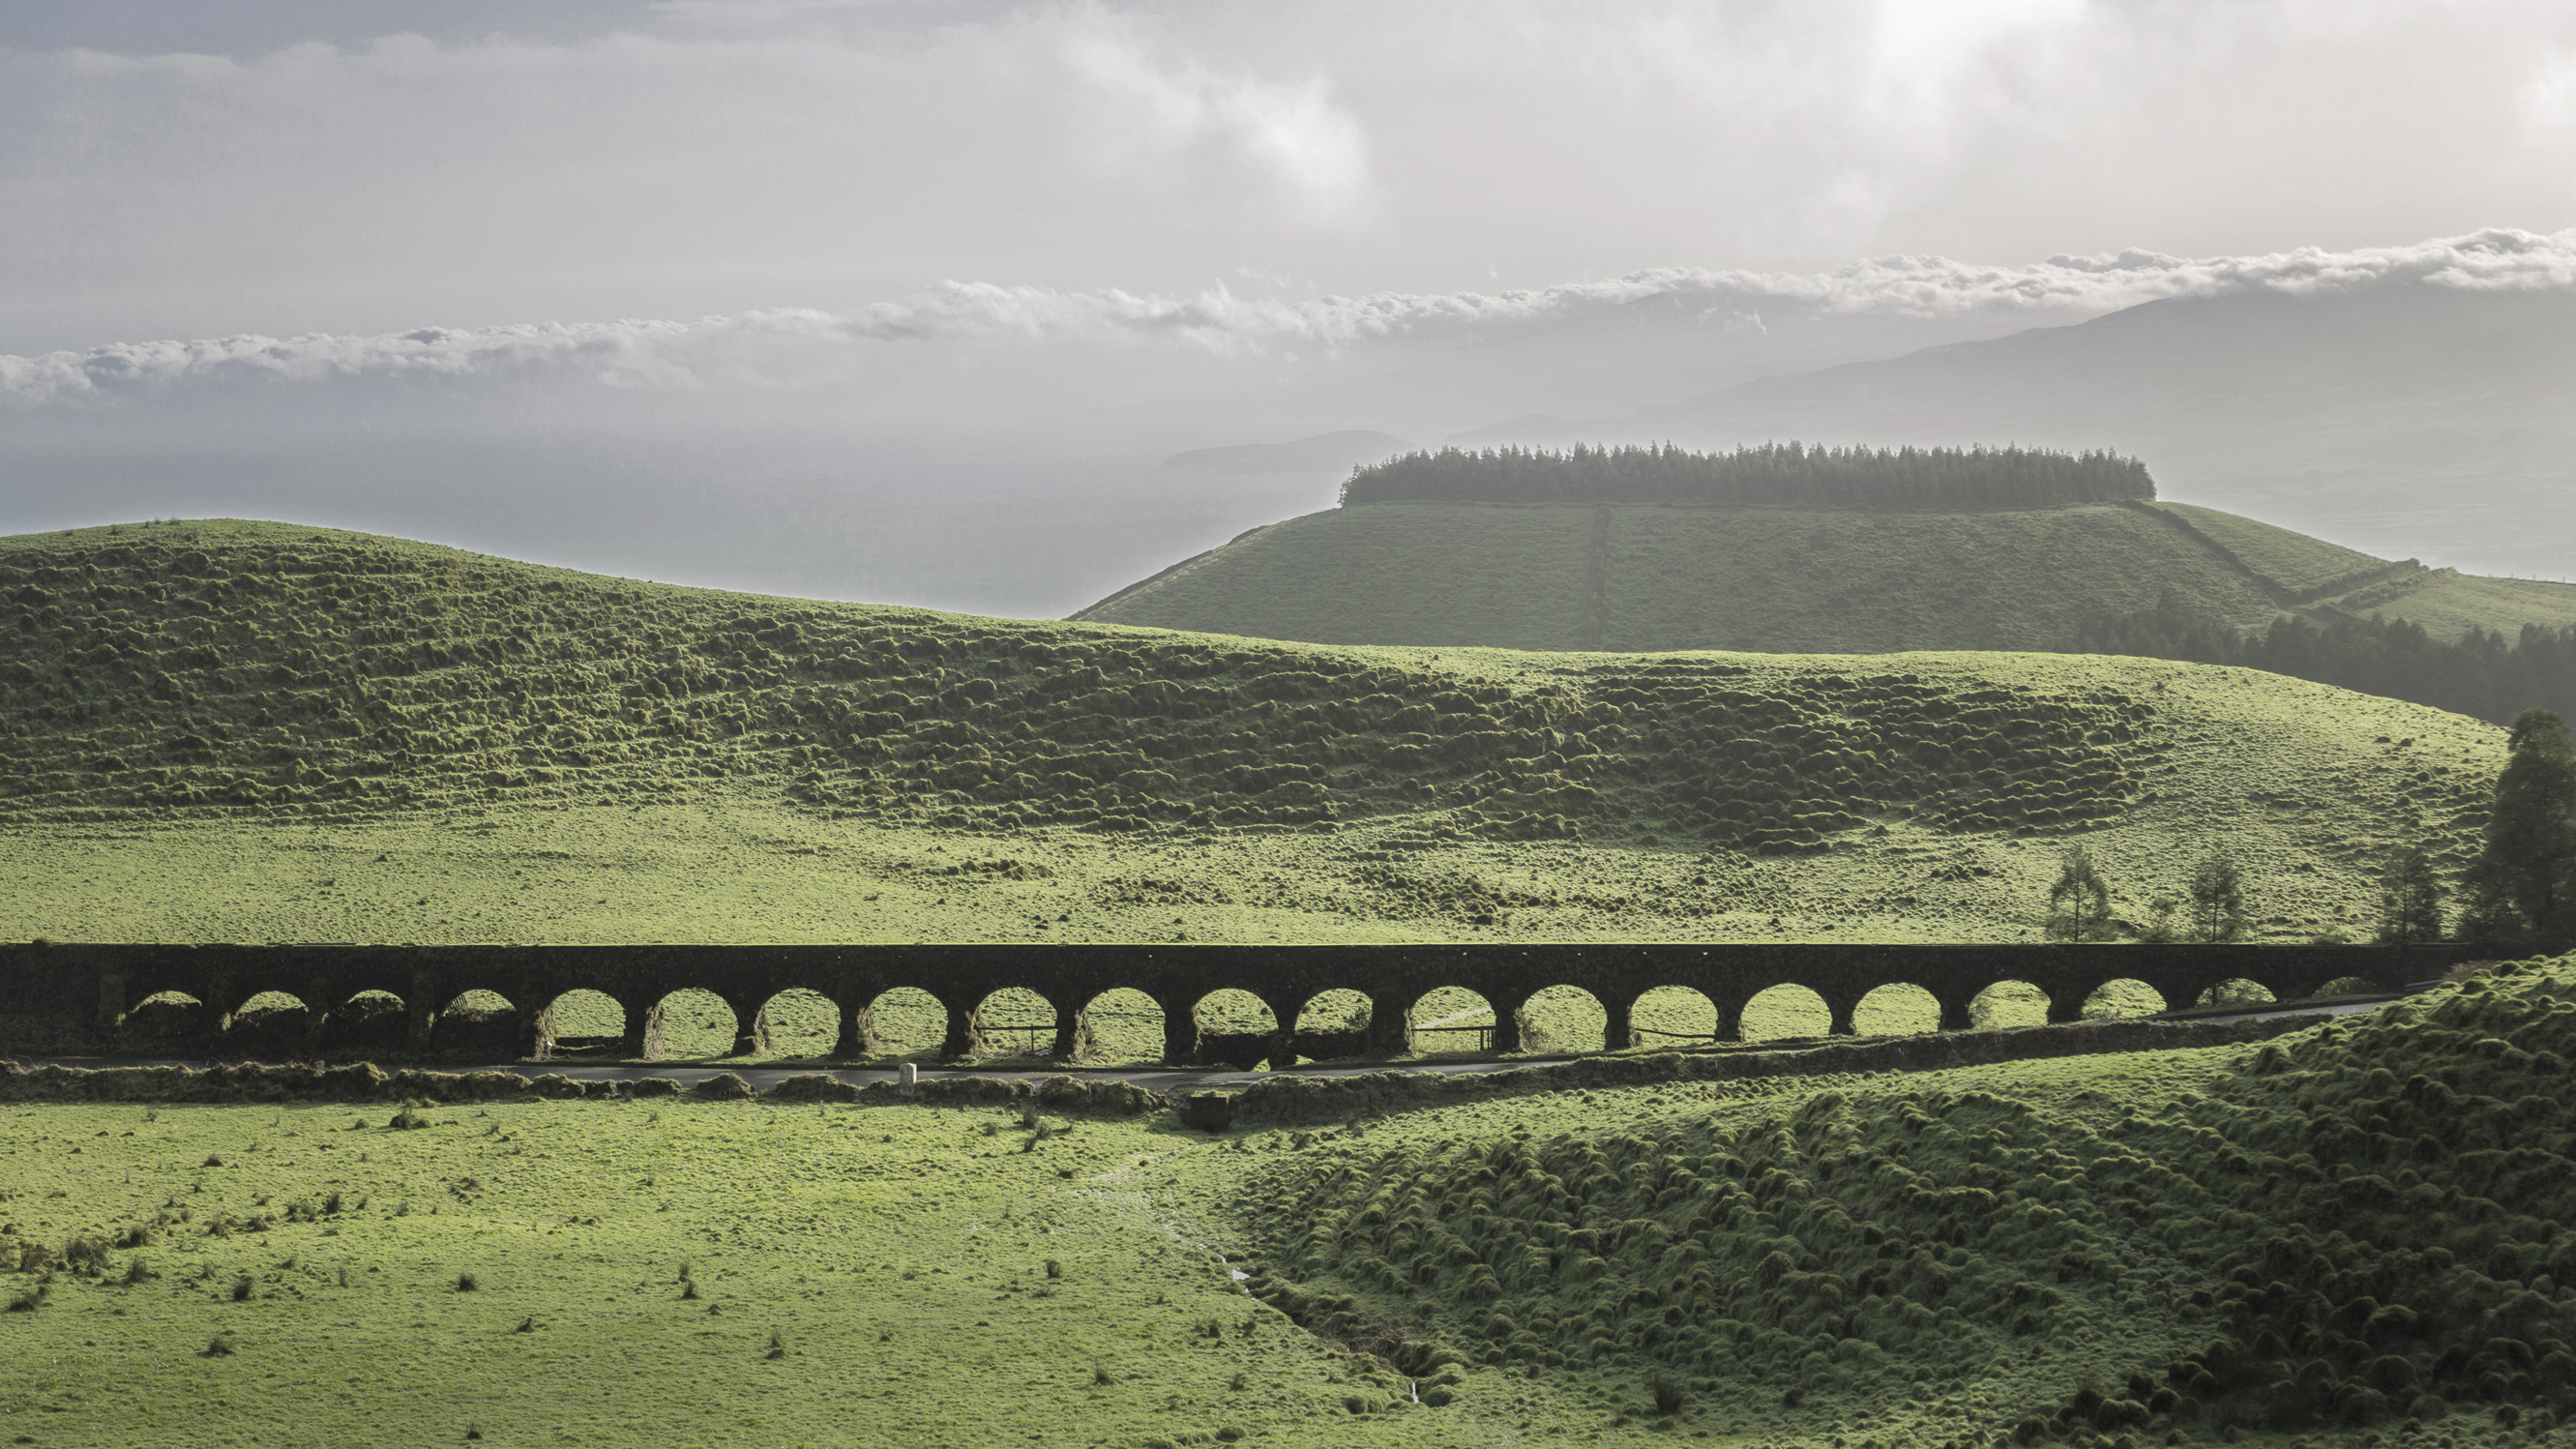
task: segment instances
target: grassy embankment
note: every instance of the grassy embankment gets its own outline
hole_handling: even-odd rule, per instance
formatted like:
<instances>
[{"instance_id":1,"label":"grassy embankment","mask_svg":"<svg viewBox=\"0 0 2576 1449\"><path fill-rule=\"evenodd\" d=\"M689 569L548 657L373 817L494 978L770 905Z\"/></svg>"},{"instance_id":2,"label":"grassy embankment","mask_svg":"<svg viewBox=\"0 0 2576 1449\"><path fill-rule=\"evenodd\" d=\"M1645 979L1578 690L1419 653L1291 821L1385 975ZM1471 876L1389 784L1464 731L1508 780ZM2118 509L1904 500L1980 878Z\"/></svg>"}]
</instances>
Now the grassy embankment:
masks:
<instances>
[{"instance_id":1,"label":"grassy embankment","mask_svg":"<svg viewBox=\"0 0 2576 1449\"><path fill-rule=\"evenodd\" d=\"M206 523L101 529L0 540L0 939L336 941L2025 940L2067 837L2088 840L2134 920L2216 839L2247 861L2266 939L2364 926L2379 842L2420 827L2455 861L2478 827L2502 732L2468 719L2250 672L2140 660L2017 655L1635 656L1316 646L711 593L537 568L415 543L268 524Z\"/></svg>"},{"instance_id":2,"label":"grassy embankment","mask_svg":"<svg viewBox=\"0 0 2576 1449\"><path fill-rule=\"evenodd\" d=\"M2448 639L2475 625L2512 634L2522 625L2576 623L2576 586L2472 577L2398 564L2221 511L2169 503L1946 513L1735 507L1392 502L1322 511L1263 528L1081 612L1077 619L1331 643L1650 651L1688 649L1812 652L2045 648L2058 646L2081 615L2143 613L2174 589L2204 615L2246 627L2266 624L2283 612L2403 615ZM2157 519L2148 508L2187 521L2202 537Z\"/></svg>"},{"instance_id":3,"label":"grassy embankment","mask_svg":"<svg viewBox=\"0 0 2576 1449\"><path fill-rule=\"evenodd\" d=\"M1409 1112L1330 1130L1242 1130L1211 1142L1168 1126L1043 1118L1039 1139L1006 1112L738 1103L515 1103L426 1109L420 1130L392 1129L385 1108L15 1106L0 1151L0 1289L30 1305L0 1317L0 1423L40 1444L389 1442L984 1445L1000 1443L1485 1445L1684 1437L1728 1445L2162 1442L2562 1444L2576 1314L2568 1305L2571 1112L2561 1085L2576 1044L2576 961L2524 966L2351 1022L2266 1044L1917 1074L1557 1091ZM1247 1263L1273 1308L1242 1296L1218 1258Z\"/></svg>"}]
</instances>

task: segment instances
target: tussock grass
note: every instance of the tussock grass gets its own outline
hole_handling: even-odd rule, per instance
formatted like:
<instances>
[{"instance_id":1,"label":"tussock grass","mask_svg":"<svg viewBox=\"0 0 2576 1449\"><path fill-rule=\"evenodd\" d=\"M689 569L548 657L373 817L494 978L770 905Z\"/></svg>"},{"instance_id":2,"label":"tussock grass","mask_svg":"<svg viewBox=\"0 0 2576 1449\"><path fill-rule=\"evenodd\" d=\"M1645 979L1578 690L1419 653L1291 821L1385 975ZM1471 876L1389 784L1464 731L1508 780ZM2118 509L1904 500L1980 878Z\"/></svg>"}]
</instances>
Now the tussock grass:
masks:
<instances>
[{"instance_id":1,"label":"tussock grass","mask_svg":"<svg viewBox=\"0 0 2576 1449\"><path fill-rule=\"evenodd\" d=\"M1382 1144L1316 1154L1283 1140L1252 1180L1275 1251L1255 1287L1308 1328L1403 1363L1437 1341L1550 1378L1636 1365L1692 1402L1752 1418L1781 1410L1825 1416L1906 1400L1941 1437L2276 1432L2397 1424L2497 1406L2563 1412L2576 1326L2554 1285L2576 1265L2554 1224L2575 1208L2574 1111L2548 1084L2576 1057L2576 958L2518 964L2350 1023L2317 1028L2259 1046L1756 1089L1756 1083L1637 1090L1565 1110L1537 1100L1426 1114ZM1922 1404L1923 1386L1982 1381L1986 1391ZM1401 1342L1378 1324L1410 1322Z\"/></svg>"},{"instance_id":2,"label":"tussock grass","mask_svg":"<svg viewBox=\"0 0 2576 1449\"><path fill-rule=\"evenodd\" d=\"M0 595L24 618L0 680L0 723L15 733L0 778L0 937L343 940L828 939L1136 940L2017 937L2033 923L2020 836L2086 832L2137 912L2218 817L2263 866L2264 934L2295 940L2367 913L2364 858L2388 821L2414 812L2445 841L2474 827L2494 733L2289 682L2145 661L1979 656L1615 656L1344 648L967 618L636 585L360 535L259 524L0 539ZM814 1052L833 1031L786 1000L750 1023L668 1002L656 1030L665 1055ZM324 1004L336 1031L407 1031L406 1018L371 1002L156 1005L183 1034L234 1011L246 1039L297 1035ZM555 1003L555 1038L587 1049L644 1026L656 1002ZM1153 1024L1097 1012L1080 1050L1113 1061L1161 1054ZM870 1012L874 1051L931 1050L946 1028L889 1000ZM436 1002L430 1044L464 1050L506 1017ZM149 838L92 844L82 833L147 824ZM320 838L234 828L295 821ZM222 893L137 886L222 879ZM1213 1004L1201 1024L1233 1030L1233 1007Z\"/></svg>"},{"instance_id":3,"label":"tussock grass","mask_svg":"<svg viewBox=\"0 0 2576 1449\"><path fill-rule=\"evenodd\" d=\"M72 1236L101 1237L185 1205L237 1219L338 1191L343 1210L215 1240L166 1230L151 1252L164 1277L119 1282L129 1255L101 1277L0 1274L0 1304L17 1292L42 1308L1 1315L0 1416L58 1446L247 1442L280 1434L332 1443L453 1441L469 1406L489 1441L642 1437L670 1443L939 1441L971 1423L975 1440L1052 1442L1071 1424L1111 1442L1209 1442L1223 1423L1291 1445L1348 1391L1341 1358L1293 1333L1235 1334L1249 1302L1206 1251L1172 1239L1160 1226L1178 1198L1099 1190L1103 1178L1161 1158L1183 1138L1148 1123L1083 1121L1034 1161L938 1105L765 1108L684 1098L647 1107L581 1100L498 1101L430 1116L426 1129L371 1137L361 1163L338 1104L166 1107L147 1125L131 1105L6 1105L0 1135L19 1146L78 1141L77 1173L38 1153L0 1153L0 1188L46 1204L49 1267ZM116 1344L118 1392L104 1395L55 1365L93 1361ZM221 1174L194 1166L217 1143L231 1156L255 1135L264 1147ZM250 1368L259 1392L203 1379ZM197 1357L220 1328L238 1353ZM26 1232L36 1217L14 1202L4 1214ZM1431 1442L1428 1423L1387 1443Z\"/></svg>"}]
</instances>

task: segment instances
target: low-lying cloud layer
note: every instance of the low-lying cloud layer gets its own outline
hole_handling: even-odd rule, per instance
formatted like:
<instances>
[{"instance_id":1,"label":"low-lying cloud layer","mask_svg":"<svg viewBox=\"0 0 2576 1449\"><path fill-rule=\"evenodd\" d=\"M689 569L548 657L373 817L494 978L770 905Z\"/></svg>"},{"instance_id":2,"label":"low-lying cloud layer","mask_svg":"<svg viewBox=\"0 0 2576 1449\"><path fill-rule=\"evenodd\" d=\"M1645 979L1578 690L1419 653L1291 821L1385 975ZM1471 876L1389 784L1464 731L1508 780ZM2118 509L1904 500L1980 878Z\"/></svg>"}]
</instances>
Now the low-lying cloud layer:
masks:
<instances>
[{"instance_id":1,"label":"low-lying cloud layer","mask_svg":"<svg viewBox=\"0 0 2576 1449\"><path fill-rule=\"evenodd\" d=\"M161 398L239 383L323 384L346 380L386 380L495 389L538 378L644 390L811 387L870 367L864 349L909 344L989 349L1071 344L1088 349L1169 349L1255 364L1284 355L1330 358L1376 347L1488 340L1657 304L1683 328L1766 328L1765 313L1922 319L2069 320L2163 298L2264 290L2307 296L2352 292L2402 282L2487 291L2576 286L2576 229L2549 235L2494 229L2407 245L2340 251L2311 248L2252 257L2177 258L2138 250L2102 257L2059 256L2023 266L1977 266L1943 258L1883 257L1815 276L1678 268L1532 290L1298 298L1218 287L1188 297L959 282L850 313L784 308L697 319L419 329L371 336L234 337L104 344L92 349L0 358L0 398L21 406L69 406Z\"/></svg>"}]
</instances>

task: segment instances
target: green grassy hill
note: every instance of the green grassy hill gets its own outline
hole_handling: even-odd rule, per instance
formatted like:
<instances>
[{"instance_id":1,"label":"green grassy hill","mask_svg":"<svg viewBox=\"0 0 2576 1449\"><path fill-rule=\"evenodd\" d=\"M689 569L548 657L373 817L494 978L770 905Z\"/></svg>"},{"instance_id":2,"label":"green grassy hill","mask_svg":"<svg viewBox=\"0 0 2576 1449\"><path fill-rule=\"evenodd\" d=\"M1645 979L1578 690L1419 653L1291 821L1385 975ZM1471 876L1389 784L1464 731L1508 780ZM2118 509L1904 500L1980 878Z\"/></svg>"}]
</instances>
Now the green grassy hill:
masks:
<instances>
[{"instance_id":1,"label":"green grassy hill","mask_svg":"<svg viewBox=\"0 0 2576 1449\"><path fill-rule=\"evenodd\" d=\"M2380 841L2420 827L2456 862L2480 821L2502 731L2465 718L2256 673L2143 660L2041 655L1616 655L1307 646L1100 625L999 620L682 589L522 565L423 544L276 524L208 522L101 528L0 541L0 937L204 940L889 940L2007 938L2029 935L2064 836L2087 835L2134 917L2213 839L2232 839L2255 865L2266 934L2294 938L2360 921Z\"/></svg>"},{"instance_id":2,"label":"green grassy hill","mask_svg":"<svg viewBox=\"0 0 2576 1449\"><path fill-rule=\"evenodd\" d=\"M1282 1154L1251 1173L1252 1198L1271 1205L1257 1290L1315 1330L1356 1342L1393 1334L1548 1382L1662 1384L1663 1413L1635 1388L1601 1406L1643 1429L1680 1407L1749 1439L1933 1444L2182 1442L2332 1430L2341 1444L2372 1427L2498 1443L2523 1420L2535 1437L2566 1410L2576 1312L2558 1288L2570 1176L2567 1098L2554 1088L2575 1045L2576 968L2541 961L2276 1045L1800 1085L1769 1099L1705 1102L1687 1085L1552 1110L1521 1101L1443 1113L1329 1158Z\"/></svg>"},{"instance_id":3,"label":"green grassy hill","mask_svg":"<svg viewBox=\"0 0 2576 1449\"><path fill-rule=\"evenodd\" d=\"M2576 623L2576 586L2471 577L2373 557L2256 521L2189 505L2147 502L1949 513L1770 507L1384 502L1314 513L1254 531L1083 610L1076 619L1330 643L1649 651L1718 648L1774 653L2057 648L2080 615L2151 611L2168 589L2181 592L2201 615L2253 627L2286 613L2406 616L2448 639L2468 629Z\"/></svg>"}]
</instances>

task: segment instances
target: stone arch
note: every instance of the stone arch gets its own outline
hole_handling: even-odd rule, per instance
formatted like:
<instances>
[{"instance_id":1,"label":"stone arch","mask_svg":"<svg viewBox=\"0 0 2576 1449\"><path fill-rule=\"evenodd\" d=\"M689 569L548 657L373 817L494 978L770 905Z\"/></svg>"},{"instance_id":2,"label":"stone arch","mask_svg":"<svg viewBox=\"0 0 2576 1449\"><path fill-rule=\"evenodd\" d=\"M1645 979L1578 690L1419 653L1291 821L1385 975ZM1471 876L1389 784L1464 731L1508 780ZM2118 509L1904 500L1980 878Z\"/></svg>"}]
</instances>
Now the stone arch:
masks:
<instances>
[{"instance_id":1,"label":"stone arch","mask_svg":"<svg viewBox=\"0 0 2576 1449\"><path fill-rule=\"evenodd\" d=\"M256 993L237 1006L229 1015L236 1026L257 1018L274 1019L282 1015L309 1013L309 1007L302 999L291 993L281 990L270 989Z\"/></svg>"},{"instance_id":2,"label":"stone arch","mask_svg":"<svg viewBox=\"0 0 2576 1449\"><path fill-rule=\"evenodd\" d=\"M1297 1010L1293 1028L1294 1052L1313 1060L1330 1060L1360 1056L1367 1051L1375 1004L1367 993L1349 988L1332 988L1312 994Z\"/></svg>"},{"instance_id":3,"label":"stone arch","mask_svg":"<svg viewBox=\"0 0 2576 1449\"><path fill-rule=\"evenodd\" d=\"M1908 981L1882 984L1865 994L1853 1009L1852 1029L1860 1036L1897 1036L1935 1033L1942 1029L1942 1004L1932 991Z\"/></svg>"},{"instance_id":4,"label":"stone arch","mask_svg":"<svg viewBox=\"0 0 2576 1449\"><path fill-rule=\"evenodd\" d=\"M1270 1058L1279 1043L1281 1031L1276 1011L1257 994L1240 988L1219 988L1201 995L1190 1009L1194 1032L1192 1059L1204 1063L1220 1063L1240 1070L1252 1070Z\"/></svg>"},{"instance_id":5,"label":"stone arch","mask_svg":"<svg viewBox=\"0 0 2576 1449\"><path fill-rule=\"evenodd\" d=\"M2087 997L2080 1011L2081 1020L2112 1020L2158 1015L2169 1008L2161 992L2151 985L2135 978L2115 978L2099 984Z\"/></svg>"},{"instance_id":6,"label":"stone arch","mask_svg":"<svg viewBox=\"0 0 2576 1449\"><path fill-rule=\"evenodd\" d=\"M970 1052L975 1056L1034 1058L1053 1055L1058 1035L1059 1013L1053 1002L1032 988L1005 985L990 992L977 1003L969 1015Z\"/></svg>"},{"instance_id":7,"label":"stone arch","mask_svg":"<svg viewBox=\"0 0 2576 1449\"><path fill-rule=\"evenodd\" d=\"M2200 1008L2217 1008L2269 1005L2278 1001L2273 992L2261 984L2246 978L2230 978L2203 990L2195 999L2194 1006Z\"/></svg>"},{"instance_id":8,"label":"stone arch","mask_svg":"<svg viewBox=\"0 0 2576 1449\"><path fill-rule=\"evenodd\" d=\"M215 1027L216 1015L203 1001L183 991L169 990L148 995L120 1018L119 1027L127 1035L141 1039L158 1040L198 1037L210 1033Z\"/></svg>"},{"instance_id":9,"label":"stone arch","mask_svg":"<svg viewBox=\"0 0 2576 1449\"><path fill-rule=\"evenodd\" d=\"M1234 1034L1270 1033L1279 1029L1276 1015L1268 1003L1252 991L1229 987L1208 991L1193 1004L1192 1018L1203 1032Z\"/></svg>"},{"instance_id":10,"label":"stone arch","mask_svg":"<svg viewBox=\"0 0 2576 1449\"><path fill-rule=\"evenodd\" d=\"M1410 1052L1429 1054L1492 1049L1497 1019L1493 1006L1482 994L1459 986L1438 986L1424 993L1407 1010L1404 1021L1405 1049Z\"/></svg>"},{"instance_id":11,"label":"stone arch","mask_svg":"<svg viewBox=\"0 0 2576 1449\"><path fill-rule=\"evenodd\" d=\"M1811 988L1797 983L1779 983L1758 992L1745 1003L1736 1037L1743 1041L1795 1040L1829 1035L1834 1027L1833 1012L1823 996Z\"/></svg>"},{"instance_id":12,"label":"stone arch","mask_svg":"<svg viewBox=\"0 0 2576 1449\"><path fill-rule=\"evenodd\" d=\"M1161 1060L1166 1050L1166 1016L1161 1003L1143 990L1123 987L1102 991L1085 1003L1078 1015L1076 1059L1089 1062L1149 1062Z\"/></svg>"},{"instance_id":13,"label":"stone arch","mask_svg":"<svg viewBox=\"0 0 2576 1449\"><path fill-rule=\"evenodd\" d=\"M1373 1017L1373 1001L1367 993L1352 988L1331 988L1313 994L1301 1005L1294 1026L1298 1035L1365 1031Z\"/></svg>"},{"instance_id":14,"label":"stone arch","mask_svg":"<svg viewBox=\"0 0 2576 1449\"><path fill-rule=\"evenodd\" d=\"M390 991L379 989L360 990L328 1012L322 1024L319 1044L326 1055L341 1051L400 1048L406 1044L411 1030L407 1002Z\"/></svg>"},{"instance_id":15,"label":"stone arch","mask_svg":"<svg viewBox=\"0 0 2576 1449\"><path fill-rule=\"evenodd\" d=\"M227 1051L234 1052L275 1053L300 1051L312 1040L314 1027L318 1025L315 1014L303 1000L291 993L271 989L253 994L228 1015L223 1026Z\"/></svg>"},{"instance_id":16,"label":"stone arch","mask_svg":"<svg viewBox=\"0 0 2576 1449\"><path fill-rule=\"evenodd\" d=\"M714 991L689 986L668 992L649 1009L646 1019L644 1056L648 1059L697 1059L731 1055L740 1041L742 1024L733 1006Z\"/></svg>"},{"instance_id":17,"label":"stone arch","mask_svg":"<svg viewBox=\"0 0 2576 1449\"><path fill-rule=\"evenodd\" d=\"M857 1016L859 1044L865 1054L873 1056L911 1057L938 1054L948 1037L948 1009L940 999L927 990L911 986L895 986L880 992L859 1009Z\"/></svg>"},{"instance_id":18,"label":"stone arch","mask_svg":"<svg viewBox=\"0 0 2576 1449\"><path fill-rule=\"evenodd\" d=\"M1667 1049L1718 1040L1722 1016L1715 1002L1703 992L1689 987L1668 985L1654 987L1640 994L1630 1008L1629 1040L1625 1045L1649 1049Z\"/></svg>"},{"instance_id":19,"label":"stone arch","mask_svg":"<svg viewBox=\"0 0 2576 1449\"><path fill-rule=\"evenodd\" d=\"M1968 1011L1970 1023L1976 1029L1994 1029L2039 1025L2047 1023L2051 1002L2046 993L2034 984L2016 979L2006 979L1990 983L1970 1001Z\"/></svg>"},{"instance_id":20,"label":"stone arch","mask_svg":"<svg viewBox=\"0 0 2576 1449\"><path fill-rule=\"evenodd\" d=\"M496 991L477 988L458 993L439 1009L430 1031L429 1049L442 1054L470 1055L480 1058L515 1058L519 1053L517 1006Z\"/></svg>"},{"instance_id":21,"label":"stone arch","mask_svg":"<svg viewBox=\"0 0 2576 1449\"><path fill-rule=\"evenodd\" d=\"M628 1014L621 1002L603 992L588 988L577 988L560 993L539 1010L532 1035L539 1060L567 1054L611 1055L620 1052L628 1038Z\"/></svg>"},{"instance_id":22,"label":"stone arch","mask_svg":"<svg viewBox=\"0 0 2576 1449\"><path fill-rule=\"evenodd\" d=\"M790 987L771 995L755 1011L751 1031L761 1056L785 1058L816 1058L832 1055L841 1036L841 1009L830 997L806 987Z\"/></svg>"},{"instance_id":23,"label":"stone arch","mask_svg":"<svg viewBox=\"0 0 2576 1449\"><path fill-rule=\"evenodd\" d=\"M1609 1048L1609 1015L1601 1000L1589 990L1569 984L1557 984L1535 991L1514 1010L1521 1049L1536 1052L1598 1052Z\"/></svg>"},{"instance_id":24,"label":"stone arch","mask_svg":"<svg viewBox=\"0 0 2576 1449\"><path fill-rule=\"evenodd\" d=\"M2386 994L2386 988L2370 978L2358 976L2345 976L2323 983L2306 995L2309 1000L2319 1000L2341 996Z\"/></svg>"}]
</instances>

